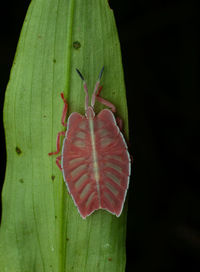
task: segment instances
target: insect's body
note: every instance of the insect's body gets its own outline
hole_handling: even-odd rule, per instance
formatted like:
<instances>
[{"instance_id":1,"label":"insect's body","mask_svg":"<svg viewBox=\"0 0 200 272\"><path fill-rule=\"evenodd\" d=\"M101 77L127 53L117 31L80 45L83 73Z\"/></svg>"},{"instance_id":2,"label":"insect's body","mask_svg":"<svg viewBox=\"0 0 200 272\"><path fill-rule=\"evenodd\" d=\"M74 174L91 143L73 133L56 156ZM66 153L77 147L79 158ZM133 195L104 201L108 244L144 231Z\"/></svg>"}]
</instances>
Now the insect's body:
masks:
<instances>
[{"instance_id":1,"label":"insect's body","mask_svg":"<svg viewBox=\"0 0 200 272\"><path fill-rule=\"evenodd\" d=\"M62 149L61 162L61 167L64 179L67 185L69 191L82 217L86 217L96 210L100 209L104 209L119 217L123 208L124 203L129 181L130 169L130 158L124 138L115 120L113 113L107 109L102 110L96 117L92 106L88 106L88 97L86 91L86 112L85 116L75 112L70 115L67 122L67 129ZM93 103L97 97L96 92L99 88L99 84L96 84ZM100 102L107 105L111 103L99 97ZM87 91L86 84L83 88ZM83 78L78 70L82 80ZM54 154L59 152L49 153Z\"/></svg>"}]
</instances>

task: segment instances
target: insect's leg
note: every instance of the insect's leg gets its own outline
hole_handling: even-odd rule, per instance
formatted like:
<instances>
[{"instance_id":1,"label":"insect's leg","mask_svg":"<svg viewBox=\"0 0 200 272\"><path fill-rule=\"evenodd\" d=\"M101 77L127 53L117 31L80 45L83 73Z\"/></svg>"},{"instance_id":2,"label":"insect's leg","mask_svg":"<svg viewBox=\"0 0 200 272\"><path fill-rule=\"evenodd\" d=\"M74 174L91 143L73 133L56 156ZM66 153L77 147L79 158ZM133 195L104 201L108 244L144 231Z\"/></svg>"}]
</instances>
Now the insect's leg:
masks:
<instances>
[{"instance_id":1,"label":"insect's leg","mask_svg":"<svg viewBox=\"0 0 200 272\"><path fill-rule=\"evenodd\" d=\"M112 112L116 113L114 112L116 112L116 107L113 105L115 104L113 104L109 101L99 96L102 89L102 86L100 86L96 95L96 99L102 104L110 108Z\"/></svg>"},{"instance_id":2,"label":"insect's leg","mask_svg":"<svg viewBox=\"0 0 200 272\"><path fill-rule=\"evenodd\" d=\"M56 163L60 170L62 170L60 162L61 160L61 155L56 158Z\"/></svg>"},{"instance_id":3,"label":"insect's leg","mask_svg":"<svg viewBox=\"0 0 200 272\"><path fill-rule=\"evenodd\" d=\"M123 122L121 118L117 117L116 118L116 122L121 132L123 129Z\"/></svg>"},{"instance_id":4,"label":"insect's leg","mask_svg":"<svg viewBox=\"0 0 200 272\"><path fill-rule=\"evenodd\" d=\"M60 152L60 138L62 134L64 137L65 133L66 132L62 131L58 133L57 136L57 143L56 141L57 150L54 152L52 152L48 153L49 156L57 154Z\"/></svg>"},{"instance_id":5,"label":"insect's leg","mask_svg":"<svg viewBox=\"0 0 200 272\"><path fill-rule=\"evenodd\" d=\"M62 125L66 127L67 125L67 123L65 121L67 113L68 106L67 102L64 97L64 95L65 94L61 93L61 97L64 103L64 104L61 120ZM65 133L63 130L61 133L60 131L57 135L57 139L56 143L57 149L55 152L52 152L48 153L49 156L57 154L60 152L60 139L61 135L65 135ZM60 165L58 159L57 161L58 157L56 160L56 163L60 169L62 168L58 165Z\"/></svg>"},{"instance_id":6,"label":"insect's leg","mask_svg":"<svg viewBox=\"0 0 200 272\"><path fill-rule=\"evenodd\" d=\"M64 95L65 94L61 93L61 97L64 103L63 111L62 114L61 121L62 125L66 127L67 126L67 122L65 122L66 117L67 113L68 106L67 102L64 97Z\"/></svg>"},{"instance_id":7,"label":"insect's leg","mask_svg":"<svg viewBox=\"0 0 200 272\"><path fill-rule=\"evenodd\" d=\"M99 102L108 107L112 110L111 111L115 113L116 112L116 108L110 101L106 100L99 96L101 91L103 87L101 86L100 86L96 95L96 98ZM121 132L123 129L123 122L121 118L117 117L116 118L116 122Z\"/></svg>"}]
</instances>

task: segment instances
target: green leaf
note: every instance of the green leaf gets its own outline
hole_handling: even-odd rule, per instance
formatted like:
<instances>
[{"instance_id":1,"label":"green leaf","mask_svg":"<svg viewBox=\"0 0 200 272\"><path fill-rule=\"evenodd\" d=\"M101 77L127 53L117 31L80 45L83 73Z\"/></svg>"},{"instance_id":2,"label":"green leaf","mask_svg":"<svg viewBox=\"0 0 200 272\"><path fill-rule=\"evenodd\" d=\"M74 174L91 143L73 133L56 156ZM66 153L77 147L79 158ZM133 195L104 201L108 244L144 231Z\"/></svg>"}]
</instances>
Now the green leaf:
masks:
<instances>
[{"instance_id":1,"label":"green leaf","mask_svg":"<svg viewBox=\"0 0 200 272\"><path fill-rule=\"evenodd\" d=\"M49 157L48 153L56 149L56 138L58 131L64 130L60 122L62 113L63 103L59 95L63 91L69 105L69 113L76 111L84 115L84 93L81 81L74 68L80 69L87 81L90 95L92 91L100 70L104 64L105 68L102 80L103 88L101 95L116 105L118 114L124 121L126 136L128 135L128 123L125 90L119 42L113 14L106 0L32 0L25 19L5 96L4 121L6 138L7 158L6 176L2 194L3 212L0 233L0 272L13 272L50 271L59 272L68 271L86 272L103 271L116 272L125 270L126 207L119 218L102 210L96 211L84 221L80 216L71 198L63 181L62 174L55 163L55 156ZM95 109L97 113L102 107L98 105Z\"/></svg>"}]
</instances>

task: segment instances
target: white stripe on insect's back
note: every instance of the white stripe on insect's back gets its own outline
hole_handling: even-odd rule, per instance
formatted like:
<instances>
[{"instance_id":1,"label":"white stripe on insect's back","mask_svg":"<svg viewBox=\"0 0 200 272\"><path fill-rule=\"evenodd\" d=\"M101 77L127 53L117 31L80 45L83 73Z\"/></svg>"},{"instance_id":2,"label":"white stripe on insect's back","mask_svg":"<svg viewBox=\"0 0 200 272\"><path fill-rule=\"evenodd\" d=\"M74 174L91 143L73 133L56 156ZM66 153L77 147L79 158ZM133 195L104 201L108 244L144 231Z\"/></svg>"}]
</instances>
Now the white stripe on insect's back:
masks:
<instances>
[{"instance_id":1,"label":"white stripe on insect's back","mask_svg":"<svg viewBox=\"0 0 200 272\"><path fill-rule=\"evenodd\" d=\"M100 178L99 173L98 160L97 155L95 142L94 127L93 118L91 117L89 117L89 125L91 140L92 150L93 166L94 177L96 182L98 197L99 201L99 205L101 206L100 199L100 191L99 180Z\"/></svg>"}]
</instances>

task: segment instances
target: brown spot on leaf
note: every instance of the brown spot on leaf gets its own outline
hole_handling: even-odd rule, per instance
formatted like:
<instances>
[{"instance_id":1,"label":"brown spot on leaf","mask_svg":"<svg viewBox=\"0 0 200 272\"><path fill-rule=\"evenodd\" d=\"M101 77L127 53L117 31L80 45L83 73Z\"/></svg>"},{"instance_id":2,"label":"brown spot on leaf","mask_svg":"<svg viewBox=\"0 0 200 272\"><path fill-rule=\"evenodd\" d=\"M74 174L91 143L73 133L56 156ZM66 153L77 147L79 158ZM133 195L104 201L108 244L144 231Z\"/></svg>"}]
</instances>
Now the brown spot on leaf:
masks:
<instances>
[{"instance_id":1,"label":"brown spot on leaf","mask_svg":"<svg viewBox=\"0 0 200 272\"><path fill-rule=\"evenodd\" d=\"M55 175L52 175L51 178L53 182L55 179Z\"/></svg>"},{"instance_id":2,"label":"brown spot on leaf","mask_svg":"<svg viewBox=\"0 0 200 272\"><path fill-rule=\"evenodd\" d=\"M17 154L20 155L22 152L20 148L19 147L15 147L17 148L15 149Z\"/></svg>"},{"instance_id":3,"label":"brown spot on leaf","mask_svg":"<svg viewBox=\"0 0 200 272\"><path fill-rule=\"evenodd\" d=\"M22 178L20 179L19 180L20 183L24 183L24 181Z\"/></svg>"},{"instance_id":4,"label":"brown spot on leaf","mask_svg":"<svg viewBox=\"0 0 200 272\"><path fill-rule=\"evenodd\" d=\"M73 42L73 46L75 49L79 49L81 46L80 42L79 41L75 41Z\"/></svg>"},{"instance_id":5,"label":"brown spot on leaf","mask_svg":"<svg viewBox=\"0 0 200 272\"><path fill-rule=\"evenodd\" d=\"M112 261L112 258L108 258L108 261Z\"/></svg>"}]
</instances>

